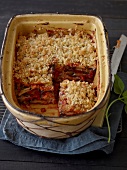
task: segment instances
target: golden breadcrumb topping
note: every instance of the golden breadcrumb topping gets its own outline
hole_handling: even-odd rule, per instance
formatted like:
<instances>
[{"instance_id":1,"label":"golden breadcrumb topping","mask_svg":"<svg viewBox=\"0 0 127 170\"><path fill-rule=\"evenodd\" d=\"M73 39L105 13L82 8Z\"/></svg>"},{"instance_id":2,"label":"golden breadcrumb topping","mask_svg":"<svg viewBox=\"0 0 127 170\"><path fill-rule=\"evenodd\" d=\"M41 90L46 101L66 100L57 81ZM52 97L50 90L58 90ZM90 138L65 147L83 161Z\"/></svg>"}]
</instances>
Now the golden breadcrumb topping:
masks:
<instances>
[{"instance_id":1,"label":"golden breadcrumb topping","mask_svg":"<svg viewBox=\"0 0 127 170\"><path fill-rule=\"evenodd\" d=\"M88 33L82 30L78 30L70 29L63 31L63 29L59 29L54 31L52 30L47 31L44 33L40 34L32 33L27 36L22 36L24 35L19 36L16 45L16 58L14 66L14 77L21 80L24 84L33 83L37 83L52 84L52 75L51 71L49 74L49 70L50 66L54 63L57 63L61 65L67 65L73 63L78 63L78 66L85 67L96 68L96 64L97 56L96 48L95 33L91 31L91 32Z\"/></svg>"},{"instance_id":2,"label":"golden breadcrumb topping","mask_svg":"<svg viewBox=\"0 0 127 170\"><path fill-rule=\"evenodd\" d=\"M79 113L90 110L95 104L95 103L97 100L93 83L88 84L88 82L84 82L76 81L78 82L73 81L65 80L61 83L60 84L59 102L59 108L60 112L64 112L65 115L68 112L74 112Z\"/></svg>"}]
</instances>

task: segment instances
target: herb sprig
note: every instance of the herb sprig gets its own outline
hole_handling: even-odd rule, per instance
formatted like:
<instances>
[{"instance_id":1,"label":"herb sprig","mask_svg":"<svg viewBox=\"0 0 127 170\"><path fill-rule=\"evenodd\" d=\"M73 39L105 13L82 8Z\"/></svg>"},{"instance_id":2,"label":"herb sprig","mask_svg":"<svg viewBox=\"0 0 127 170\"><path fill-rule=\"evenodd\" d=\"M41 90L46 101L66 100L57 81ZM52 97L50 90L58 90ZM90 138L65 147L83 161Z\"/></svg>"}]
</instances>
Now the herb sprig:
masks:
<instances>
[{"instance_id":1,"label":"herb sprig","mask_svg":"<svg viewBox=\"0 0 127 170\"><path fill-rule=\"evenodd\" d=\"M109 121L109 117L111 113L109 113L109 110L112 105L116 102L119 101L123 102L125 106L124 107L126 114L127 112L127 90L125 90L125 86L124 83L118 75L114 75L115 78L114 83L114 91L118 96L118 98L117 98L111 102L108 106L106 110L106 115L105 113L106 119L108 130L108 143L110 143L111 139L111 131Z\"/></svg>"}]
</instances>

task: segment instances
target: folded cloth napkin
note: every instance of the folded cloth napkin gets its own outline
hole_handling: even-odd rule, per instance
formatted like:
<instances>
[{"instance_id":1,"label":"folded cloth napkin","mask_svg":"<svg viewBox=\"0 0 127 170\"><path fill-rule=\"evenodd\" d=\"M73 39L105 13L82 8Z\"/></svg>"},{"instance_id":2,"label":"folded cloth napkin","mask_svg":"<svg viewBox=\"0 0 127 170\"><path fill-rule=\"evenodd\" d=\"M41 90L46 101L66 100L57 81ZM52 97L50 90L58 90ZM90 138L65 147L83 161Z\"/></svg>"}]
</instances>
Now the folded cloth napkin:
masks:
<instances>
[{"instance_id":1,"label":"folded cloth napkin","mask_svg":"<svg viewBox=\"0 0 127 170\"><path fill-rule=\"evenodd\" d=\"M123 108L123 103L119 102L117 102L111 107L110 111L111 115L109 118L110 125L111 129L111 141L112 142L108 143L108 133L107 126L105 125L104 124L102 128L97 127L90 127L77 136L65 139L51 139L41 138L32 134L28 132L19 125L16 120L14 116L7 110L6 110L0 126L0 139L7 140L19 146L35 150L49 152L61 154L78 154L85 153L93 151L98 150L104 151L107 154L111 153L113 150L114 145L118 127L122 112ZM125 84L125 88L127 89L127 74L120 72L122 73L118 73L118 74L121 78ZM112 101L115 97L116 98L115 94L111 94L111 99Z\"/></svg>"}]
</instances>

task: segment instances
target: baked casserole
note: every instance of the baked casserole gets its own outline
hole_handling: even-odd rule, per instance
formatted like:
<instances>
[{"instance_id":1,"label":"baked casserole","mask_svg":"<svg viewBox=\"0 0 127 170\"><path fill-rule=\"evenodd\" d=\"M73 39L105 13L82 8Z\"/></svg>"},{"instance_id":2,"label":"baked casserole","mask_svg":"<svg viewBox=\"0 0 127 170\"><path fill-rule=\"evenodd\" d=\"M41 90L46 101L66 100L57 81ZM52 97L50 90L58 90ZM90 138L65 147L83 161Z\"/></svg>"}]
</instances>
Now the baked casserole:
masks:
<instances>
[{"instance_id":1,"label":"baked casserole","mask_svg":"<svg viewBox=\"0 0 127 170\"><path fill-rule=\"evenodd\" d=\"M56 108L56 111L54 113L55 116L66 115L80 114L81 113L86 112L92 108L97 100L97 85L93 82L95 77L98 59L96 42L95 31L90 31L74 29L62 29L58 28L60 29L45 30L40 34L35 30L27 35L20 35L19 33L16 43L16 55L14 64L13 69L13 74L15 86L15 92L18 102L22 109L34 112L38 114L47 115L47 108ZM66 86L67 86L67 90L59 90ZM49 113L48 116L54 116Z\"/></svg>"}]
</instances>

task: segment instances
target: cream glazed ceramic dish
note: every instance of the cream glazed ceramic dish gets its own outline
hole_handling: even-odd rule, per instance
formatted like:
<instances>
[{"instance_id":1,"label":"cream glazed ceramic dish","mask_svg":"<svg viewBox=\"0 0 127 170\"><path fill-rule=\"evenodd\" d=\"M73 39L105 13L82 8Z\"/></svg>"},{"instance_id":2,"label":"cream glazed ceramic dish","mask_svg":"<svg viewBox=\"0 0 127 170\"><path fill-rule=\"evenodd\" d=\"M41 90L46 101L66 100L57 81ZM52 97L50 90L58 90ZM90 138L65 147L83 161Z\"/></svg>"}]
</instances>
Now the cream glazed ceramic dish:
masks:
<instances>
[{"instance_id":1,"label":"cream glazed ceramic dish","mask_svg":"<svg viewBox=\"0 0 127 170\"><path fill-rule=\"evenodd\" d=\"M92 125L95 126L102 126L104 116L106 107L108 103L108 101L110 94L110 71L108 51L107 33L104 26L102 22L99 18L95 16L83 15L78 15L56 14L25 14L23 15L18 15L12 18L9 22L6 29L2 47L1 52L1 83L0 92L3 100L7 108L16 118L19 124L28 131L36 135L43 137L60 139L61 138L67 138L78 134L87 128ZM21 109L21 108L17 102L14 90L13 73L13 65L15 58L15 47L17 38L20 33L24 35L31 32L36 28L37 33L41 33L42 28L48 29L51 28L75 28L75 25L77 29L81 29L88 30L96 32L96 36L98 57L98 65L95 77L95 82L97 86L98 90L98 99L96 103L92 109L87 112L77 115L60 117L46 116L38 115L33 112L26 111Z\"/></svg>"}]
</instances>

